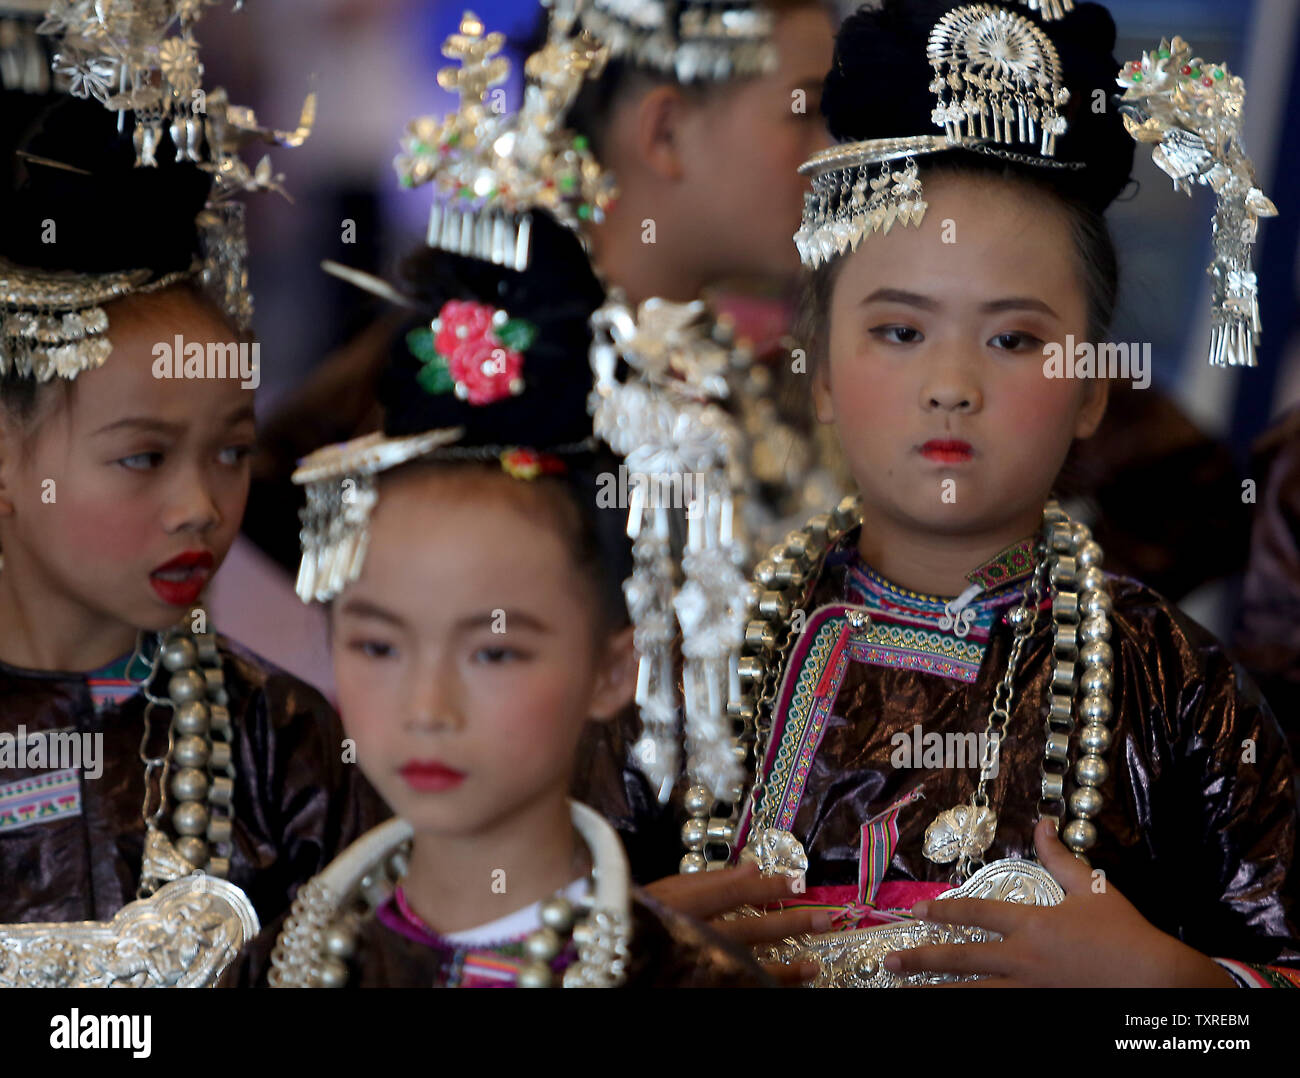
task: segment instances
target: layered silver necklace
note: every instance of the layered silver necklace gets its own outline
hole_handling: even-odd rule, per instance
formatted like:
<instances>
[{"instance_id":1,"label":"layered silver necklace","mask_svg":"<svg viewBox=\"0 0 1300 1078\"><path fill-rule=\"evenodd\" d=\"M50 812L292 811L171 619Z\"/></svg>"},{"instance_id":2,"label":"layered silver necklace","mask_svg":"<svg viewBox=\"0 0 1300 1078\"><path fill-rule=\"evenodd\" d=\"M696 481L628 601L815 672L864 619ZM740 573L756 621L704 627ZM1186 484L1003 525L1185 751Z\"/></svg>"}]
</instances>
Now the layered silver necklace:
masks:
<instances>
[{"instance_id":1,"label":"layered silver necklace","mask_svg":"<svg viewBox=\"0 0 1300 1078\"><path fill-rule=\"evenodd\" d=\"M1100 788L1110 774L1104 756L1111 743L1112 650L1109 643L1111 603L1101 570L1102 552L1086 526L1072 521L1053 499L1045 508L1035 567L1021 603L1007 615L1014 634L1006 671L997 688L986 724L986 744L976 788L969 802L942 811L927 829L923 851L926 858L941 864L956 862L952 882L958 886L979 870L996 834L998 819L988 796L1014 702L1014 682L1024 645L1034 630L1045 589L1052 595L1053 643L1038 813L1066 822L1060 830L1063 843L1080 857L1098 840L1095 819L1104 804ZM794 534L755 571L761 585L806 593L799 598L775 592L765 593L758 609L769 622L789 622L792 608L808 600L823 557L837 537L862 520L856 497L844 501L833 514ZM741 676L758 688L756 706L747 727L758 769L749 802L758 807L777 681L796 634L786 630L782 647L775 646L776 634L769 628ZM797 874L808 862L798 838L770 826L763 812L756 816L745 850L765 871ZM692 816L683 830L688 849L700 850L706 839L691 826L706 822L721 841L729 841L736 828L736 813L731 821L707 819L713 800L689 790L686 805ZM1072 771L1077 787L1065 798L1072 735L1077 724L1081 753ZM759 640L760 633L747 631L747 639ZM1076 692L1083 692L1076 711Z\"/></svg>"},{"instance_id":2,"label":"layered silver necklace","mask_svg":"<svg viewBox=\"0 0 1300 1078\"><path fill-rule=\"evenodd\" d=\"M413 831L410 824L400 818L385 822L357 840L321 873L301 888L273 948L268 981L271 987L341 988L349 981L348 959L354 955L359 926L388 900L397 881L405 874ZM578 957L562 974L563 987L616 987L626 980L631 936L630 874L620 838L604 818L586 806L570 800L572 824L588 847L593 867L589 901L573 903L561 892L541 904L541 925L524 940L525 961L518 974L518 987L548 987L554 983L550 962L560 954L571 935Z\"/></svg>"},{"instance_id":3,"label":"layered silver necklace","mask_svg":"<svg viewBox=\"0 0 1300 1078\"><path fill-rule=\"evenodd\" d=\"M1078 737L1083 751L1073 770L1076 785L1067 802L1071 818L1062 831L1062 841L1078 855L1095 845L1097 834L1093 821L1104 803L1099 787L1109 775L1103 753L1109 748L1113 653L1109 644L1111 603L1101 569L1102 552L1085 525L1072 522L1054 501L1044 512L1044 538L1037 549L1036 566L1019 605L1007 614L1014 633L1006 671L997 687L986 724L985 745L978 782L969 802L941 812L925 831L924 857L941 865L956 861L952 882L958 886L983 865L982 857L994 841L998 820L989 800L989 784L997 773L1000 748L1013 707L1014 680L1023 647L1034 630L1046 578L1051 580L1053 647L1038 814L1061 820L1066 813L1064 787L1070 760L1070 737L1076 725L1074 703L1077 684L1084 694L1077 713L1084 724Z\"/></svg>"},{"instance_id":4,"label":"layered silver necklace","mask_svg":"<svg viewBox=\"0 0 1300 1078\"><path fill-rule=\"evenodd\" d=\"M152 648L146 646L146 634L141 633L127 667L128 673L138 657L147 670L141 678L131 678L146 701L139 757L145 767L145 791L141 814L147 835L137 898L151 896L161 884L198 870L221 879L228 877L232 847L232 804L235 779L229 702L215 633L192 633L183 627L166 631ZM161 754L150 751L154 732L154 713L159 707L171 711L165 750ZM160 665L167 672L166 695L156 695L151 686ZM161 827L169 806L177 839L173 841Z\"/></svg>"}]
</instances>

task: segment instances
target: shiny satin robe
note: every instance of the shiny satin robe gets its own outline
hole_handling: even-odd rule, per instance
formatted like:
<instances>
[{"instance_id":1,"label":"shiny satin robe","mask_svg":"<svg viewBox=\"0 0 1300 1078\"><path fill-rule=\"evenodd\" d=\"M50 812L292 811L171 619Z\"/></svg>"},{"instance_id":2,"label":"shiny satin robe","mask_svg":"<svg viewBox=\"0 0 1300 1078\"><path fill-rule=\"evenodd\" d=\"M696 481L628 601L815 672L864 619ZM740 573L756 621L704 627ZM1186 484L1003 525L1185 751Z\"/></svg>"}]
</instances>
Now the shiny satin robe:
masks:
<instances>
[{"instance_id":1,"label":"shiny satin robe","mask_svg":"<svg viewBox=\"0 0 1300 1078\"><path fill-rule=\"evenodd\" d=\"M1114 660L1112 744L1106 755L1110 770L1090 861L1152 924L1209 956L1300 966L1297 899L1300 883L1296 862L1297 808L1286 739L1259 693L1214 638L1154 592L1134 580L1108 575ZM1018 603L1029 572L1024 559L1001 555L969 576L987 587L973 602L980 614L963 639L939 628L944 600L907 593L870 571L856 554L857 530L842 539L827 561L810 608L845 602L867 610L875 623L925 629L907 646L851 656L838 688L794 818L793 832L807 848L809 886L858 884L861 825L919 786L925 797L905 807L898 818L899 837L884 880L946 881L952 866L932 863L921 854L925 829L939 812L969 800L978 779L978 765L935 769L894 766L907 760L899 739L919 723L926 734L983 732L996 686L1006 671L1011 633L1005 614ZM983 859L1033 857L1032 830L1037 816L1052 642L1051 602L1045 598L1014 678L1015 701L989 797L999 819L994 843ZM1072 739L1072 762L1079 753L1076 734Z\"/></svg>"},{"instance_id":2,"label":"shiny satin robe","mask_svg":"<svg viewBox=\"0 0 1300 1078\"><path fill-rule=\"evenodd\" d=\"M747 954L693 921L666 908L634 889L632 904L632 933L627 977L622 987L728 988L775 987L774 983ZM444 956L430 946L401 934L371 916L358 929L354 954L349 960L349 988L413 988L444 987L447 977ZM226 971L218 987L266 987L271 953L283 921L263 931Z\"/></svg>"},{"instance_id":3,"label":"shiny satin robe","mask_svg":"<svg viewBox=\"0 0 1300 1078\"><path fill-rule=\"evenodd\" d=\"M220 636L219 643L233 729L234 793L230 881L245 890L263 924L285 912L297 887L324 868L350 842L390 814L354 764L341 763L343 732L336 713L316 690ZM0 923L106 920L137 896L145 831L141 816L145 771L140 756L145 701L141 693L96 712L83 675L31 671L0 664L0 734L61 729L103 734L102 774L97 780L81 775L76 793L81 811L0 830ZM46 771L0 769L0 788ZM164 727L165 712L151 721Z\"/></svg>"}]
</instances>

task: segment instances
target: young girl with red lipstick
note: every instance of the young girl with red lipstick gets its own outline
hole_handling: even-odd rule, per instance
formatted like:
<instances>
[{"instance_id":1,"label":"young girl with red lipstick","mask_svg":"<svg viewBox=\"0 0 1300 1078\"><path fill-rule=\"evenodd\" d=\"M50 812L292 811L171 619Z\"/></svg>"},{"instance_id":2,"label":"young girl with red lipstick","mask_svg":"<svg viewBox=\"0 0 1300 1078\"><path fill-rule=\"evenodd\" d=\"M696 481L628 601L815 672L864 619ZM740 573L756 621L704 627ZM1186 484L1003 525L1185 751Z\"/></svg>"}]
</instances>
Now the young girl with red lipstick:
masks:
<instances>
[{"instance_id":1,"label":"young girl with red lipstick","mask_svg":"<svg viewBox=\"0 0 1300 1078\"><path fill-rule=\"evenodd\" d=\"M383 812L352 767L342 764L338 718L317 692L214 633L197 603L236 535L248 488L254 401L238 378L157 378L158 341L204 347L239 339L238 315L200 286L198 218L213 186L209 174L160 150L156 168L136 168L130 124L120 136L113 116L93 102L7 94L2 108L18 142L5 152L0 254L0 736L27 751L0 759L0 925L109 920L129 903L198 868L226 880L243 915L269 919L286 909L293 890ZM52 756L56 734L96 747L100 774ZM86 983L89 975L70 967L49 975L49 983ZM29 978L0 962L0 983L33 983ZM135 975L92 983L157 983Z\"/></svg>"},{"instance_id":2,"label":"young girl with red lipstick","mask_svg":"<svg viewBox=\"0 0 1300 1078\"><path fill-rule=\"evenodd\" d=\"M597 509L598 472L617 472L617 462L597 454L585 405L591 388L589 318L603 298L577 236L535 209L525 272L427 249L410 266L407 289L426 316L400 343L382 390L386 411L383 433L321 450L304 461L294 479L307 485L301 596L331 601L332 646L342 714L359 766L399 816L355 844L301 892L288 919L262 933L224 983L313 987L736 986L768 983L747 955L630 889L630 871L616 831L597 813L569 798L580 740L590 722L609 722L632 701L636 662L619 583L631 563L621 512Z\"/></svg>"},{"instance_id":3,"label":"young girl with red lipstick","mask_svg":"<svg viewBox=\"0 0 1300 1078\"><path fill-rule=\"evenodd\" d=\"M840 928L861 930L849 949L819 938L781 953L822 958L821 984L919 983L977 975L988 985L1219 985L1298 982L1296 811L1292 764L1276 720L1215 639L1142 584L1103 573L1101 548L1050 499L1068 448L1095 431L1106 404L1106 382L1048 376L1053 344L1103 339L1117 294L1116 256L1101 213L1127 182L1134 149L1115 105L1114 22L1095 3L1048 22L1018 6L913 2L857 12L840 30L823 108L841 145L808 163L814 185L796 241L812 271L807 300L817 417L834 427L860 493L789 539L755 570L761 597L746 676L757 708L757 784L737 818L736 842L769 873L806 874L809 901L832 910ZM1175 41L1126 69L1129 88L1200 67ZM1228 76L1205 64L1208 97Z\"/></svg>"}]
</instances>

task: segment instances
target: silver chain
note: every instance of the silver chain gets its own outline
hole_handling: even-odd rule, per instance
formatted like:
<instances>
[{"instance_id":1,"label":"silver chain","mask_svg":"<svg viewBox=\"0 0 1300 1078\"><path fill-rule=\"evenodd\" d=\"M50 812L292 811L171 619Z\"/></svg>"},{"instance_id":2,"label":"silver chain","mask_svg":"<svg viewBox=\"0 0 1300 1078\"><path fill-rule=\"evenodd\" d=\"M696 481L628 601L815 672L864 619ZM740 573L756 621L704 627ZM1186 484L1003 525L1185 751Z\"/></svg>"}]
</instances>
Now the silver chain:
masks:
<instances>
[{"instance_id":1,"label":"silver chain","mask_svg":"<svg viewBox=\"0 0 1300 1078\"><path fill-rule=\"evenodd\" d=\"M1010 616L1013 626L1013 639L1004 676L995 689L993 703L986 723L985 748L981 762L981 772L972 803L982 806L988 805L987 785L996 770L1001 744L1014 702L1014 679L1025 643L1032 634L1037 622L1037 615L1047 571L1047 557L1039 557L1034 571L1026 585L1020 605Z\"/></svg>"}]
</instances>

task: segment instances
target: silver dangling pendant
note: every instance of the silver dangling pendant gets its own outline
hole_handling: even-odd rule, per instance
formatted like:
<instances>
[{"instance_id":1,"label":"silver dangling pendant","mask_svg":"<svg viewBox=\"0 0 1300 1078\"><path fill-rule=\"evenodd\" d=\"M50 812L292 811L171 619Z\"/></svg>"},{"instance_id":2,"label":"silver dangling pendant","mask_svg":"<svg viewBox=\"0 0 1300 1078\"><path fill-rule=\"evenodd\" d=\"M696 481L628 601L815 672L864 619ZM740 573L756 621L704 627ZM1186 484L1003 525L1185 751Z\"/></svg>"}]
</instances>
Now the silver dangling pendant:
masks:
<instances>
[{"instance_id":1,"label":"silver dangling pendant","mask_svg":"<svg viewBox=\"0 0 1300 1078\"><path fill-rule=\"evenodd\" d=\"M997 827L997 815L990 806L977 804L973 802L955 806L940 813L926 829L923 846L923 856L936 864L947 864L957 860L957 875L964 878L973 862L982 861L983 856L993 843Z\"/></svg>"}]
</instances>

